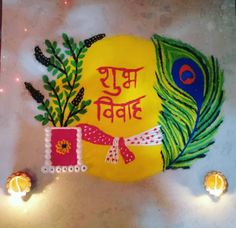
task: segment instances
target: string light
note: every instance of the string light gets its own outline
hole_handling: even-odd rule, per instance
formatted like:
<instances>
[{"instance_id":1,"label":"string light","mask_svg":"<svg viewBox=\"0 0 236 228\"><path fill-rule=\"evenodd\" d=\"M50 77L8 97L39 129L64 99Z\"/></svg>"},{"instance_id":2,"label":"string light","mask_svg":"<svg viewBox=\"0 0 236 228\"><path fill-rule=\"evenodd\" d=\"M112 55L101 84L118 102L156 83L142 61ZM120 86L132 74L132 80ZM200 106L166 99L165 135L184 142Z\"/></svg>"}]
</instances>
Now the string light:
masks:
<instances>
[{"instance_id":1,"label":"string light","mask_svg":"<svg viewBox=\"0 0 236 228\"><path fill-rule=\"evenodd\" d=\"M20 78L18 76L15 80L17 81L15 82L19 82L20 80Z\"/></svg>"},{"instance_id":2,"label":"string light","mask_svg":"<svg viewBox=\"0 0 236 228\"><path fill-rule=\"evenodd\" d=\"M0 89L0 93L3 93L4 91L1 87Z\"/></svg>"}]
</instances>

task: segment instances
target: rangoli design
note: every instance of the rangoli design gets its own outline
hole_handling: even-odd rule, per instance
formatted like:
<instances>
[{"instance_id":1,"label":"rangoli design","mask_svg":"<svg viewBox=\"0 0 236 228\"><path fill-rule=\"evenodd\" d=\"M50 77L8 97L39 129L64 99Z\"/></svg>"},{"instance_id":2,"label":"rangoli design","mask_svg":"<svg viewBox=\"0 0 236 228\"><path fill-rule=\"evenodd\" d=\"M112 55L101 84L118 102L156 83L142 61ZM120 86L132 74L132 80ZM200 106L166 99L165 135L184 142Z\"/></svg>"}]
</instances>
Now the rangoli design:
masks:
<instances>
[{"instance_id":1,"label":"rangoli design","mask_svg":"<svg viewBox=\"0 0 236 228\"><path fill-rule=\"evenodd\" d=\"M218 61L212 56L208 58L189 45L179 41L155 35L149 40L131 36L121 36L105 37L105 34L99 34L83 41L77 42L66 34L62 34L63 47L60 47L56 41L45 40L46 54L39 46L35 46L35 57L38 62L45 66L50 75L43 75L44 89L48 92L48 96L44 95L29 82L25 82L26 88L38 105L38 109L44 113L34 116L43 126L49 124L45 131L45 163L41 170L46 173L86 171L93 175L117 181L136 181L167 169L189 168L195 160L206 156L210 146L214 141L214 136L222 120L220 112L224 97L223 86L223 72L219 67Z\"/></svg>"}]
</instances>

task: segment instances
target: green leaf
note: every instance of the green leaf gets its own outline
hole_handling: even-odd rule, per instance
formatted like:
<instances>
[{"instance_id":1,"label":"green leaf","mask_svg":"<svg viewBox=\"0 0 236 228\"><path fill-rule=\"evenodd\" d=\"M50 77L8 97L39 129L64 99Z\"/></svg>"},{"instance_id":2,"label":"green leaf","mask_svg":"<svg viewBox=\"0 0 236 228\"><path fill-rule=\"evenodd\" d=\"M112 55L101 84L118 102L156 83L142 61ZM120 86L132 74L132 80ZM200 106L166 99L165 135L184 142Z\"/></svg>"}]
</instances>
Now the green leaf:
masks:
<instances>
[{"instance_id":1,"label":"green leaf","mask_svg":"<svg viewBox=\"0 0 236 228\"><path fill-rule=\"evenodd\" d=\"M69 40L68 35L65 33L63 33L62 36L63 40L66 42Z\"/></svg>"},{"instance_id":2,"label":"green leaf","mask_svg":"<svg viewBox=\"0 0 236 228\"><path fill-rule=\"evenodd\" d=\"M76 45L76 48L74 50L76 56L77 56L79 52L79 49Z\"/></svg>"},{"instance_id":3,"label":"green leaf","mask_svg":"<svg viewBox=\"0 0 236 228\"><path fill-rule=\"evenodd\" d=\"M50 50L52 46L52 45L50 41L47 39L45 40L45 44Z\"/></svg>"},{"instance_id":4,"label":"green leaf","mask_svg":"<svg viewBox=\"0 0 236 228\"><path fill-rule=\"evenodd\" d=\"M57 60L55 60L55 65L59 68L61 68L61 63Z\"/></svg>"},{"instance_id":5,"label":"green leaf","mask_svg":"<svg viewBox=\"0 0 236 228\"><path fill-rule=\"evenodd\" d=\"M85 46L82 50L83 53L87 51L87 48Z\"/></svg>"},{"instance_id":6,"label":"green leaf","mask_svg":"<svg viewBox=\"0 0 236 228\"><path fill-rule=\"evenodd\" d=\"M44 126L50 121L48 119L44 119L42 122L42 125Z\"/></svg>"},{"instance_id":7,"label":"green leaf","mask_svg":"<svg viewBox=\"0 0 236 228\"><path fill-rule=\"evenodd\" d=\"M53 66L51 65L49 65L47 69L49 73L50 72L53 70Z\"/></svg>"},{"instance_id":8,"label":"green leaf","mask_svg":"<svg viewBox=\"0 0 236 228\"><path fill-rule=\"evenodd\" d=\"M60 59L63 60L64 60L65 56L63 53L61 54L60 55Z\"/></svg>"},{"instance_id":9,"label":"green leaf","mask_svg":"<svg viewBox=\"0 0 236 228\"><path fill-rule=\"evenodd\" d=\"M73 97L76 93L76 91L74 91L71 93L71 97Z\"/></svg>"},{"instance_id":10,"label":"green leaf","mask_svg":"<svg viewBox=\"0 0 236 228\"><path fill-rule=\"evenodd\" d=\"M50 80L49 79L47 75L43 75L43 77L42 78L44 83L46 83Z\"/></svg>"},{"instance_id":11,"label":"green leaf","mask_svg":"<svg viewBox=\"0 0 236 228\"><path fill-rule=\"evenodd\" d=\"M65 90L64 92L66 97L70 96L69 95L69 93Z\"/></svg>"},{"instance_id":12,"label":"green leaf","mask_svg":"<svg viewBox=\"0 0 236 228\"><path fill-rule=\"evenodd\" d=\"M87 106L91 104L91 100L84 100L81 102L80 109L82 109Z\"/></svg>"},{"instance_id":13,"label":"green leaf","mask_svg":"<svg viewBox=\"0 0 236 228\"><path fill-rule=\"evenodd\" d=\"M51 87L52 86L50 86L46 84L45 83L44 87L47 91L51 91L52 90Z\"/></svg>"},{"instance_id":14,"label":"green leaf","mask_svg":"<svg viewBox=\"0 0 236 228\"><path fill-rule=\"evenodd\" d=\"M67 66L69 62L67 58L64 62L64 65Z\"/></svg>"},{"instance_id":15,"label":"green leaf","mask_svg":"<svg viewBox=\"0 0 236 228\"><path fill-rule=\"evenodd\" d=\"M80 109L84 109L85 106L86 108L86 101L83 100L80 105Z\"/></svg>"},{"instance_id":16,"label":"green leaf","mask_svg":"<svg viewBox=\"0 0 236 228\"><path fill-rule=\"evenodd\" d=\"M92 101L90 100L86 100L85 103L86 106L90 105Z\"/></svg>"},{"instance_id":17,"label":"green leaf","mask_svg":"<svg viewBox=\"0 0 236 228\"><path fill-rule=\"evenodd\" d=\"M70 90L70 86L66 85L63 85L63 88L67 90Z\"/></svg>"},{"instance_id":18,"label":"green leaf","mask_svg":"<svg viewBox=\"0 0 236 228\"><path fill-rule=\"evenodd\" d=\"M74 67L76 67L76 63L73 59L71 62L71 65Z\"/></svg>"},{"instance_id":19,"label":"green leaf","mask_svg":"<svg viewBox=\"0 0 236 228\"><path fill-rule=\"evenodd\" d=\"M39 121L40 121L40 122L44 120L44 116L40 114L38 116L37 114L34 118Z\"/></svg>"},{"instance_id":20,"label":"green leaf","mask_svg":"<svg viewBox=\"0 0 236 228\"><path fill-rule=\"evenodd\" d=\"M67 125L71 125L69 124L73 123L74 120L72 118L67 121Z\"/></svg>"},{"instance_id":21,"label":"green leaf","mask_svg":"<svg viewBox=\"0 0 236 228\"><path fill-rule=\"evenodd\" d=\"M55 80L52 80L51 82L51 86L54 88L56 84Z\"/></svg>"},{"instance_id":22,"label":"green leaf","mask_svg":"<svg viewBox=\"0 0 236 228\"><path fill-rule=\"evenodd\" d=\"M52 73L53 77L54 76L58 73L58 69L56 68L55 68Z\"/></svg>"},{"instance_id":23,"label":"green leaf","mask_svg":"<svg viewBox=\"0 0 236 228\"><path fill-rule=\"evenodd\" d=\"M55 60L54 56L51 56L50 59L50 63L54 64Z\"/></svg>"},{"instance_id":24,"label":"green leaf","mask_svg":"<svg viewBox=\"0 0 236 228\"><path fill-rule=\"evenodd\" d=\"M49 112L52 113L53 109L50 105L49 110Z\"/></svg>"},{"instance_id":25,"label":"green leaf","mask_svg":"<svg viewBox=\"0 0 236 228\"><path fill-rule=\"evenodd\" d=\"M74 39L71 37L69 40L69 41L72 45L74 43Z\"/></svg>"},{"instance_id":26,"label":"green leaf","mask_svg":"<svg viewBox=\"0 0 236 228\"><path fill-rule=\"evenodd\" d=\"M85 57L85 55L84 54L80 54L79 57L79 59L81 59Z\"/></svg>"},{"instance_id":27,"label":"green leaf","mask_svg":"<svg viewBox=\"0 0 236 228\"><path fill-rule=\"evenodd\" d=\"M69 45L65 42L63 42L63 46L66 48L69 48Z\"/></svg>"},{"instance_id":28,"label":"green leaf","mask_svg":"<svg viewBox=\"0 0 236 228\"><path fill-rule=\"evenodd\" d=\"M83 75L77 75L75 82L76 80L76 82L80 80L82 76Z\"/></svg>"},{"instance_id":29,"label":"green leaf","mask_svg":"<svg viewBox=\"0 0 236 228\"><path fill-rule=\"evenodd\" d=\"M59 107L56 107L55 109L57 112L59 117L61 115L61 111Z\"/></svg>"},{"instance_id":30,"label":"green leaf","mask_svg":"<svg viewBox=\"0 0 236 228\"><path fill-rule=\"evenodd\" d=\"M56 86L55 91L58 93L60 89L60 87L58 86Z\"/></svg>"},{"instance_id":31,"label":"green leaf","mask_svg":"<svg viewBox=\"0 0 236 228\"><path fill-rule=\"evenodd\" d=\"M65 74L61 73L57 75L57 79L59 79Z\"/></svg>"},{"instance_id":32,"label":"green leaf","mask_svg":"<svg viewBox=\"0 0 236 228\"><path fill-rule=\"evenodd\" d=\"M66 77L62 79L62 83L66 83L68 81Z\"/></svg>"},{"instance_id":33,"label":"green leaf","mask_svg":"<svg viewBox=\"0 0 236 228\"><path fill-rule=\"evenodd\" d=\"M69 73L71 68L72 67L68 66L66 68L66 72Z\"/></svg>"},{"instance_id":34,"label":"green leaf","mask_svg":"<svg viewBox=\"0 0 236 228\"><path fill-rule=\"evenodd\" d=\"M74 86L74 89L78 88L80 84L78 83L77 82Z\"/></svg>"},{"instance_id":35,"label":"green leaf","mask_svg":"<svg viewBox=\"0 0 236 228\"><path fill-rule=\"evenodd\" d=\"M57 42L55 41L54 40L52 45L55 50L57 46Z\"/></svg>"},{"instance_id":36,"label":"green leaf","mask_svg":"<svg viewBox=\"0 0 236 228\"><path fill-rule=\"evenodd\" d=\"M75 51L77 46L76 45L74 42L72 45L72 49Z\"/></svg>"},{"instance_id":37,"label":"green leaf","mask_svg":"<svg viewBox=\"0 0 236 228\"><path fill-rule=\"evenodd\" d=\"M49 48L47 48L46 51L48 54L53 54L52 50Z\"/></svg>"},{"instance_id":38,"label":"green leaf","mask_svg":"<svg viewBox=\"0 0 236 228\"><path fill-rule=\"evenodd\" d=\"M80 41L79 44L79 46L80 48L84 46L84 42Z\"/></svg>"},{"instance_id":39,"label":"green leaf","mask_svg":"<svg viewBox=\"0 0 236 228\"><path fill-rule=\"evenodd\" d=\"M73 116L75 120L80 121L80 118L76 115Z\"/></svg>"},{"instance_id":40,"label":"green leaf","mask_svg":"<svg viewBox=\"0 0 236 228\"><path fill-rule=\"evenodd\" d=\"M63 107L65 103L65 100L62 100L61 103L62 108Z\"/></svg>"},{"instance_id":41,"label":"green leaf","mask_svg":"<svg viewBox=\"0 0 236 228\"><path fill-rule=\"evenodd\" d=\"M74 106L74 114L77 110L78 112L79 107L78 106Z\"/></svg>"},{"instance_id":42,"label":"green leaf","mask_svg":"<svg viewBox=\"0 0 236 228\"><path fill-rule=\"evenodd\" d=\"M58 55L61 51L61 49L59 48L56 49L56 54Z\"/></svg>"},{"instance_id":43,"label":"green leaf","mask_svg":"<svg viewBox=\"0 0 236 228\"><path fill-rule=\"evenodd\" d=\"M72 111L74 106L70 103L68 105L69 110Z\"/></svg>"},{"instance_id":44,"label":"green leaf","mask_svg":"<svg viewBox=\"0 0 236 228\"><path fill-rule=\"evenodd\" d=\"M49 99L45 100L45 107L48 107L49 105L49 100L47 100Z\"/></svg>"},{"instance_id":45,"label":"green leaf","mask_svg":"<svg viewBox=\"0 0 236 228\"><path fill-rule=\"evenodd\" d=\"M54 112L56 111L52 112L52 117L54 118L56 116L56 112Z\"/></svg>"},{"instance_id":46,"label":"green leaf","mask_svg":"<svg viewBox=\"0 0 236 228\"><path fill-rule=\"evenodd\" d=\"M57 100L53 100L53 102L55 105L59 105L58 101Z\"/></svg>"},{"instance_id":47,"label":"green leaf","mask_svg":"<svg viewBox=\"0 0 236 228\"><path fill-rule=\"evenodd\" d=\"M77 66L80 67L82 66L83 62L82 60L78 62Z\"/></svg>"},{"instance_id":48,"label":"green leaf","mask_svg":"<svg viewBox=\"0 0 236 228\"><path fill-rule=\"evenodd\" d=\"M41 104L36 108L39 110L45 111L46 110L43 104Z\"/></svg>"},{"instance_id":49,"label":"green leaf","mask_svg":"<svg viewBox=\"0 0 236 228\"><path fill-rule=\"evenodd\" d=\"M71 52L69 50L65 50L65 52L67 55L71 55Z\"/></svg>"},{"instance_id":50,"label":"green leaf","mask_svg":"<svg viewBox=\"0 0 236 228\"><path fill-rule=\"evenodd\" d=\"M63 98L63 92L58 95L58 96L60 100Z\"/></svg>"},{"instance_id":51,"label":"green leaf","mask_svg":"<svg viewBox=\"0 0 236 228\"><path fill-rule=\"evenodd\" d=\"M83 109L79 111L80 114L84 114L88 111L85 109Z\"/></svg>"},{"instance_id":52,"label":"green leaf","mask_svg":"<svg viewBox=\"0 0 236 228\"><path fill-rule=\"evenodd\" d=\"M46 111L44 114L44 119L48 119L49 115Z\"/></svg>"},{"instance_id":53,"label":"green leaf","mask_svg":"<svg viewBox=\"0 0 236 228\"><path fill-rule=\"evenodd\" d=\"M71 72L68 76L68 79L66 80L71 81L72 80L73 74Z\"/></svg>"}]
</instances>

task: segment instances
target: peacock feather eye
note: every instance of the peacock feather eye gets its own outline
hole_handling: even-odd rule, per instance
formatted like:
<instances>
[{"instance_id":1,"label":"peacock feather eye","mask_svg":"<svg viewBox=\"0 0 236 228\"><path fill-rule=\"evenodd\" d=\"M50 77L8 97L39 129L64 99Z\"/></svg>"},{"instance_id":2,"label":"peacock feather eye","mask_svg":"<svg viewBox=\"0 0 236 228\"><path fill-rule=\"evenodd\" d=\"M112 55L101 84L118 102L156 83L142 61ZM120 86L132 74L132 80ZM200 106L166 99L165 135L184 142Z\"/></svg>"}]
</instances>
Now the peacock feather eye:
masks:
<instances>
[{"instance_id":1,"label":"peacock feather eye","mask_svg":"<svg viewBox=\"0 0 236 228\"><path fill-rule=\"evenodd\" d=\"M192 96L196 103L199 111L200 109L203 101L204 85L204 76L202 71L196 62L190 59L186 58L180 58L175 61L172 67L172 71L171 71L173 79L177 86L187 93L191 96Z\"/></svg>"}]
</instances>

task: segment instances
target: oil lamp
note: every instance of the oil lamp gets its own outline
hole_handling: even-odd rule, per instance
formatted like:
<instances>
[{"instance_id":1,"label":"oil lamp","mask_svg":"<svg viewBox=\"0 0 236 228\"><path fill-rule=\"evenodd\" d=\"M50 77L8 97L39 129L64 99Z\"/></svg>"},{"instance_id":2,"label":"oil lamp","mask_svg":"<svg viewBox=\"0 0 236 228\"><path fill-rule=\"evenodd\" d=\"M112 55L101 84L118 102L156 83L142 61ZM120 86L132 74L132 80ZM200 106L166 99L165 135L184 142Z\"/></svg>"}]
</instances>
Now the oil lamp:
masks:
<instances>
[{"instance_id":1,"label":"oil lamp","mask_svg":"<svg viewBox=\"0 0 236 228\"><path fill-rule=\"evenodd\" d=\"M207 192L211 195L215 197L220 197L223 193L227 191L228 185L228 183L226 177L221 172L217 171L210 171L212 172L208 172L204 179L204 186Z\"/></svg>"},{"instance_id":2,"label":"oil lamp","mask_svg":"<svg viewBox=\"0 0 236 228\"><path fill-rule=\"evenodd\" d=\"M23 197L28 193L30 192L32 186L32 182L31 177L27 173L23 171L19 171L19 172L12 173L8 178L7 180L6 187L8 191L8 193L15 197L19 197L17 198Z\"/></svg>"}]
</instances>

